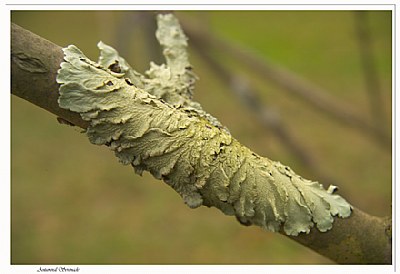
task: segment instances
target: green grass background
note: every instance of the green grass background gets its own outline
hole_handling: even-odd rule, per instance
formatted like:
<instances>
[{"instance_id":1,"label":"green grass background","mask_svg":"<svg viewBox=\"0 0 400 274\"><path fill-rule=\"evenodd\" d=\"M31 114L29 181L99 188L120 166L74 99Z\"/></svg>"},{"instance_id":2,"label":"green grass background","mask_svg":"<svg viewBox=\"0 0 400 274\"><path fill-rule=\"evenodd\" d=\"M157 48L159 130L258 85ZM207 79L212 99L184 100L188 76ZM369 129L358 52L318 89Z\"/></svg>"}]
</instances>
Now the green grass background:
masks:
<instances>
[{"instance_id":1,"label":"green grass background","mask_svg":"<svg viewBox=\"0 0 400 274\"><path fill-rule=\"evenodd\" d=\"M331 261L281 235L267 232L257 227L245 227L213 208L189 209L171 188L147 174L140 177L128 166L122 166L107 148L91 145L84 135L57 123L53 115L21 99L11 96L11 199L11 264L329 264ZM262 57L293 71L327 90L333 95L370 119L371 117L352 11L192 11L175 13L178 17L205 26L218 35L252 50ZM382 216L391 214L391 154L358 131L333 121L300 100L290 96L283 90L247 72L249 78L261 92L261 99L276 109L289 129L317 158L323 169L338 182L340 193L355 206L371 214ZM131 49L121 53L133 67L143 71L149 62L140 24L123 23L132 14L127 11L12 11L12 21L61 46L75 44L91 58L97 59L96 43L101 40L118 48ZM258 153L291 166L298 173L313 180L313 174L287 150L271 132L261 127L254 114L247 110L213 74L195 52L191 52L191 61L200 79L197 83L195 98L211 113L227 126L235 137ZM386 120L381 122L389 129L391 125L391 11L369 11L368 17L376 66L384 99ZM244 71L240 64L227 60L236 71ZM121 28L125 39L117 41L117 28Z\"/></svg>"}]
</instances>

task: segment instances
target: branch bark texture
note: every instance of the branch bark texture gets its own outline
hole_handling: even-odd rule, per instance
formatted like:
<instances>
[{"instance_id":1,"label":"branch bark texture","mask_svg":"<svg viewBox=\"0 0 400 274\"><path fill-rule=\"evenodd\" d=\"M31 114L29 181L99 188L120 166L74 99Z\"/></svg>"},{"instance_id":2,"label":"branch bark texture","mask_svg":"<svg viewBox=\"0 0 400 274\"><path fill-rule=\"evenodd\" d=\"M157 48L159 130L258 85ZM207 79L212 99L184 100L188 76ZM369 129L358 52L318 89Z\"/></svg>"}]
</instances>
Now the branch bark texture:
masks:
<instances>
[{"instance_id":1,"label":"branch bark texture","mask_svg":"<svg viewBox=\"0 0 400 274\"><path fill-rule=\"evenodd\" d=\"M56 81L57 72L63 59L63 53L61 47L17 25L12 23L11 28L11 93L32 103L82 128L86 128L88 123L82 120L79 114L60 108L57 101L59 85Z\"/></svg>"},{"instance_id":2,"label":"branch bark texture","mask_svg":"<svg viewBox=\"0 0 400 274\"><path fill-rule=\"evenodd\" d=\"M13 94L41 107L82 128L87 128L88 124L77 113L61 109L57 103L59 86L56 82L57 72L63 59L63 54L60 47L13 24L12 29L11 57L12 61L12 90ZM307 246L339 263L366 263L391 264L391 220L371 216L356 209L355 208L351 217L344 219L335 218L335 223L332 230L321 233L314 227L310 233L290 238L300 243Z\"/></svg>"}]
</instances>

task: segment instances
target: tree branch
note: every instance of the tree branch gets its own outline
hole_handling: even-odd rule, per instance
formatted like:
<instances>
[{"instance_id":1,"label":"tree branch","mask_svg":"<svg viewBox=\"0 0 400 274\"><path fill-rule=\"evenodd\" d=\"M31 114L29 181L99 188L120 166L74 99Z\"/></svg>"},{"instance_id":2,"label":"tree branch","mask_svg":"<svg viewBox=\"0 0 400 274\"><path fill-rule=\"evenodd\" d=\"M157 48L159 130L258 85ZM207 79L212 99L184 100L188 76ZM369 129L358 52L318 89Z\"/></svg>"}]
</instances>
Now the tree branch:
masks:
<instances>
[{"instance_id":1,"label":"tree branch","mask_svg":"<svg viewBox=\"0 0 400 274\"><path fill-rule=\"evenodd\" d=\"M11 68L12 94L22 98L82 128L87 128L88 124L80 118L79 114L61 109L57 103L59 87L55 80L58 70L63 59L63 54L60 47L12 23L11 38ZM364 264L362 263L391 264L391 220L387 218L380 218L371 216L355 208L351 217L345 219L335 218L334 228L327 232L322 233L313 228L310 234L303 234L292 239L339 263Z\"/></svg>"},{"instance_id":2,"label":"tree branch","mask_svg":"<svg viewBox=\"0 0 400 274\"><path fill-rule=\"evenodd\" d=\"M57 101L59 85L56 81L57 72L63 59L64 55L61 47L13 23L12 22L11 29L11 93L60 117L79 127L84 128L88 127L88 122L82 120L79 114L60 108Z\"/></svg>"},{"instance_id":3,"label":"tree branch","mask_svg":"<svg viewBox=\"0 0 400 274\"><path fill-rule=\"evenodd\" d=\"M294 240L329 258L338 263L345 264L391 264L392 260L392 247L391 243L392 239L392 221L390 217L383 218L372 216L360 210L355 208L351 216L345 219L336 218L335 223L332 229L326 233L322 233L314 229L310 234L302 234L296 237L290 237Z\"/></svg>"}]
</instances>

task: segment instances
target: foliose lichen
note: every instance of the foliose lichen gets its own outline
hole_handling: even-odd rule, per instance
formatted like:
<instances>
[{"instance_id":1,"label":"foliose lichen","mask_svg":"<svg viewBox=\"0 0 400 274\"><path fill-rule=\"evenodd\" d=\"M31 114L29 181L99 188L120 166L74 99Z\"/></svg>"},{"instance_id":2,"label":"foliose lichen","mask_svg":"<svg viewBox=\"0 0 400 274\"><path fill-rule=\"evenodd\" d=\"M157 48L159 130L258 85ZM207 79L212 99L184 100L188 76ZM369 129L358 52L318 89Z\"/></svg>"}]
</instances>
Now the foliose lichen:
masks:
<instances>
[{"instance_id":1,"label":"foliose lichen","mask_svg":"<svg viewBox=\"0 0 400 274\"><path fill-rule=\"evenodd\" d=\"M122 57L112 48L102 43L98 44L101 54L98 62L91 61L76 47L72 45L64 49L65 57L56 80L60 85L59 106L81 114L82 119L91 122L86 132L91 143L98 145L107 145L114 151L120 162L126 165L132 165L138 174L148 170L156 179L161 179L177 191L189 207L194 208L202 205L219 208L224 214L236 216L241 222L257 225L271 231L283 230L287 235L297 235L302 232L308 233L314 225L322 232L328 231L333 226L334 216L347 217L351 215L351 205L338 195L333 193L336 188L332 186L326 191L320 183L307 180L294 173L290 168L279 163L258 155L239 143L216 119L202 109L200 105L192 100L194 84L196 78L189 63L186 50L187 42L176 18L170 15L158 15L158 26L157 37L163 48L167 63L160 66L153 64L145 77L132 69Z\"/></svg>"}]
</instances>

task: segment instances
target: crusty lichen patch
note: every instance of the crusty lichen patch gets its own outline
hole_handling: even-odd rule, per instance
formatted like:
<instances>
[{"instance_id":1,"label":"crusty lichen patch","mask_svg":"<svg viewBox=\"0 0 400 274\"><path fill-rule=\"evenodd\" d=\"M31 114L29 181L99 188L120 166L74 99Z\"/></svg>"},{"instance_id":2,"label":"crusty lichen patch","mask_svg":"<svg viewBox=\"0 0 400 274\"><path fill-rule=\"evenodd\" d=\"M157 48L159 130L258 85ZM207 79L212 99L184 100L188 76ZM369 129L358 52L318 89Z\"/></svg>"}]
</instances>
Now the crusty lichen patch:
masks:
<instances>
[{"instance_id":1,"label":"crusty lichen patch","mask_svg":"<svg viewBox=\"0 0 400 274\"><path fill-rule=\"evenodd\" d=\"M75 45L64 48L65 60L61 65L57 79L60 86L59 106L79 113L83 119L91 123L85 132L92 144L107 145L115 152L121 163L132 165L138 174L148 170L156 179L161 179L179 193L189 207L194 208L204 205L217 207L227 215L235 215L241 222L255 224L271 231L283 230L287 235L297 235L302 232L308 233L314 225L323 232L332 228L333 216L348 217L351 213L351 206L341 197L332 193L334 188L324 189L321 184L304 179L296 174L288 167L258 155L242 145L213 117L202 110L200 105L192 100L195 77L188 61L186 50L187 42L176 18L171 15L159 15L157 37L163 47L167 63L160 66L153 64L145 77L133 70L115 50L103 43L99 43L101 54L98 63L89 60Z\"/></svg>"}]
</instances>

